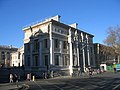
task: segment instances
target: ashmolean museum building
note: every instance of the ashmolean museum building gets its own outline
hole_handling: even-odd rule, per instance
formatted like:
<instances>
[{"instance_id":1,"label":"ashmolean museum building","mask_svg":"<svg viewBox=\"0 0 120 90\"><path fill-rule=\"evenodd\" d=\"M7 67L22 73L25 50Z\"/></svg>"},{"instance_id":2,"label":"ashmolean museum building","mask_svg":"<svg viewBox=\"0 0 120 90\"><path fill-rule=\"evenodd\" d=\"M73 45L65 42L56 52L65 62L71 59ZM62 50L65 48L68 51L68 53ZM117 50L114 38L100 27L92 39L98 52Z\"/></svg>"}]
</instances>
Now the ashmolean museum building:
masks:
<instances>
[{"instance_id":1,"label":"ashmolean museum building","mask_svg":"<svg viewBox=\"0 0 120 90\"><path fill-rule=\"evenodd\" d=\"M72 73L78 73L81 71L85 71L85 68L89 66L94 67L95 65L94 53L93 42L93 38L94 36L88 33L78 29L76 23L69 25L60 22L60 16L58 15L53 17L52 17L45 20L41 22L23 28L24 34L24 58L25 70L28 72L36 73L40 75L41 74L44 72L51 71L55 73L59 73L61 75L72 75Z\"/></svg>"}]
</instances>

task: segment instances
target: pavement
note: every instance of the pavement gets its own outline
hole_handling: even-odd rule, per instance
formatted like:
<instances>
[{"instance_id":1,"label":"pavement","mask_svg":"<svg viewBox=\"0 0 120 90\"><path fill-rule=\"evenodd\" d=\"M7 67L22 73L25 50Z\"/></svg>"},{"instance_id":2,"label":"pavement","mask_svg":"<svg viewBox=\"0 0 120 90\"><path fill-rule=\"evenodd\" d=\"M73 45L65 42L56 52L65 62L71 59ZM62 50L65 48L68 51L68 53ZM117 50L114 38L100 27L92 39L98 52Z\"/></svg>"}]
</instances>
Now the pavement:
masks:
<instances>
[{"instance_id":1,"label":"pavement","mask_svg":"<svg viewBox=\"0 0 120 90\"><path fill-rule=\"evenodd\" d=\"M15 83L16 82L12 83L0 83L0 90L26 90L30 87L28 85L23 83L24 82L19 82ZM61 78L62 79L67 78L71 78L71 76L58 76L60 77L50 78L51 79L57 79ZM85 77L83 78L88 77L88 75L84 75L84 73L81 77L81 78L83 77ZM26 82L28 81L23 81ZM75 77L76 77L76 76L75 75ZM73 76L73 78L74 78L74 77ZM38 80L39 80L39 79L38 78Z\"/></svg>"},{"instance_id":2,"label":"pavement","mask_svg":"<svg viewBox=\"0 0 120 90\"><path fill-rule=\"evenodd\" d=\"M12 83L4 83L0 84L0 90L25 90L29 89L29 85L28 85L24 83L28 81L23 81L25 82L20 82L14 83L16 82ZM59 76L61 77L51 78L52 79L61 79L70 78L72 77L70 76ZM80 77L79 75L78 78L87 78L90 76L86 74L82 74ZM97 75L96 73L94 76L102 76L106 74L109 75L109 72L106 73ZM72 79L77 78L76 76L71 78L74 78ZM116 77L115 74L114 76ZM114 74L114 73L113 72L113 74ZM36 79L36 81L37 81L37 80Z\"/></svg>"},{"instance_id":3,"label":"pavement","mask_svg":"<svg viewBox=\"0 0 120 90\"><path fill-rule=\"evenodd\" d=\"M29 86L25 84L22 84L18 82L16 83L6 83L0 84L0 90L24 90L22 89L26 90L24 89L28 90L27 89Z\"/></svg>"}]
</instances>

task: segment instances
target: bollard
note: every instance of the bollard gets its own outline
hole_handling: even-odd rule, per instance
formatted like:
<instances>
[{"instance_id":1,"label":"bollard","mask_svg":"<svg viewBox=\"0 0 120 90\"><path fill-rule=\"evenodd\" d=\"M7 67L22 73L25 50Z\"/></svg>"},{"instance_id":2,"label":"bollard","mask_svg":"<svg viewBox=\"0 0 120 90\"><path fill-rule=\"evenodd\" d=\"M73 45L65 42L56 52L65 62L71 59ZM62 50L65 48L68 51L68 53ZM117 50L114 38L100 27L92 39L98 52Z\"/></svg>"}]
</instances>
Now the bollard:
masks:
<instances>
[{"instance_id":1,"label":"bollard","mask_svg":"<svg viewBox=\"0 0 120 90\"><path fill-rule=\"evenodd\" d=\"M34 82L35 80L35 76L34 75L32 79L33 79Z\"/></svg>"}]
</instances>

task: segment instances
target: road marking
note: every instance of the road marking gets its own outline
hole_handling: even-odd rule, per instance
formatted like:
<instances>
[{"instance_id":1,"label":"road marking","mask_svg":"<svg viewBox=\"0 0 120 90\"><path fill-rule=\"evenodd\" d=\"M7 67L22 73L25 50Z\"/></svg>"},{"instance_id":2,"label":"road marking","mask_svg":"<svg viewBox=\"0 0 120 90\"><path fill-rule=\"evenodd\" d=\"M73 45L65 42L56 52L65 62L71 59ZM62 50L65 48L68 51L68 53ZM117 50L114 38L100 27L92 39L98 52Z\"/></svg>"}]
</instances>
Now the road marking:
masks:
<instances>
[{"instance_id":1,"label":"road marking","mask_svg":"<svg viewBox=\"0 0 120 90\"><path fill-rule=\"evenodd\" d=\"M58 81L56 82L67 84L74 87L85 90L84 88L79 87L79 86L68 83L67 83L63 81Z\"/></svg>"},{"instance_id":2,"label":"road marking","mask_svg":"<svg viewBox=\"0 0 120 90\"><path fill-rule=\"evenodd\" d=\"M40 89L45 90L45 89L41 87L43 86L41 86L34 81L33 81Z\"/></svg>"},{"instance_id":3,"label":"road marking","mask_svg":"<svg viewBox=\"0 0 120 90\"><path fill-rule=\"evenodd\" d=\"M60 89L61 90L65 90L59 87L59 86L51 84L54 86ZM50 84L47 80L46 82L49 84Z\"/></svg>"},{"instance_id":4,"label":"road marking","mask_svg":"<svg viewBox=\"0 0 120 90\"><path fill-rule=\"evenodd\" d=\"M120 84L116 85L112 90L113 90L117 89L120 85Z\"/></svg>"}]
</instances>

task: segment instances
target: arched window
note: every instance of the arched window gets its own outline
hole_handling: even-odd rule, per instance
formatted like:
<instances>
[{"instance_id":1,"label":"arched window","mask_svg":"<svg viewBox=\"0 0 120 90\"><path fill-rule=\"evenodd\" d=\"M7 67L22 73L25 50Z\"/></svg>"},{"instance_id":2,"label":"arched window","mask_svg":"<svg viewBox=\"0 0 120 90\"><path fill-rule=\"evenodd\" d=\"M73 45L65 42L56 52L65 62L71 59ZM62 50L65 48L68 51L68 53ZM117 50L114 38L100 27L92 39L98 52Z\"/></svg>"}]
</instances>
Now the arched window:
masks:
<instances>
[{"instance_id":1,"label":"arched window","mask_svg":"<svg viewBox=\"0 0 120 90\"><path fill-rule=\"evenodd\" d=\"M24 52L22 55L22 65L24 65Z\"/></svg>"},{"instance_id":2,"label":"arched window","mask_svg":"<svg viewBox=\"0 0 120 90\"><path fill-rule=\"evenodd\" d=\"M10 52L7 52L7 60L10 60Z\"/></svg>"},{"instance_id":3,"label":"arched window","mask_svg":"<svg viewBox=\"0 0 120 90\"><path fill-rule=\"evenodd\" d=\"M5 53L3 51L1 54L1 59L4 60L5 60Z\"/></svg>"}]
</instances>

